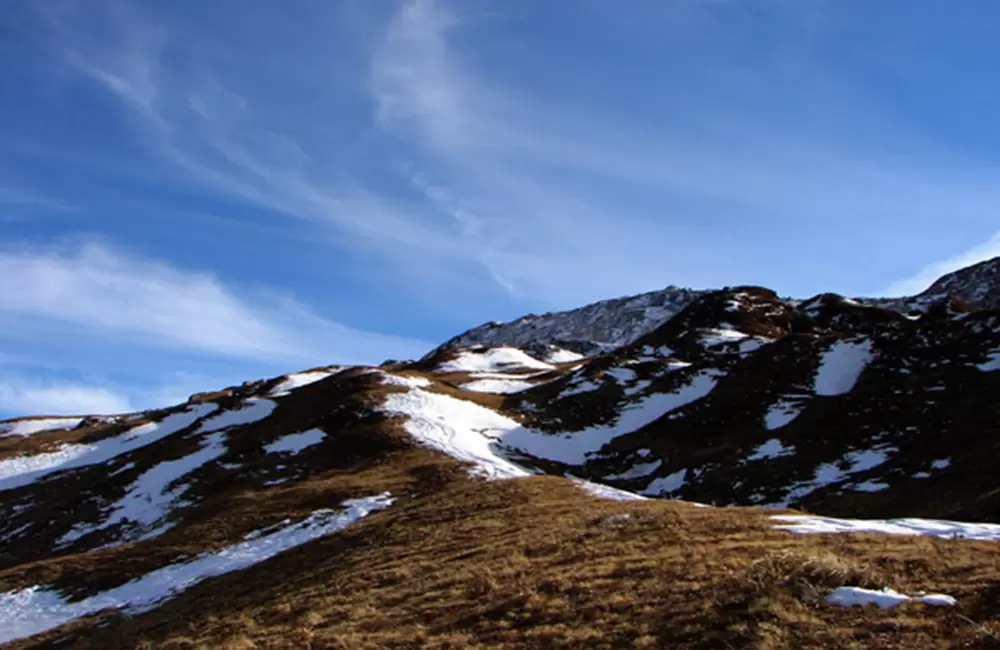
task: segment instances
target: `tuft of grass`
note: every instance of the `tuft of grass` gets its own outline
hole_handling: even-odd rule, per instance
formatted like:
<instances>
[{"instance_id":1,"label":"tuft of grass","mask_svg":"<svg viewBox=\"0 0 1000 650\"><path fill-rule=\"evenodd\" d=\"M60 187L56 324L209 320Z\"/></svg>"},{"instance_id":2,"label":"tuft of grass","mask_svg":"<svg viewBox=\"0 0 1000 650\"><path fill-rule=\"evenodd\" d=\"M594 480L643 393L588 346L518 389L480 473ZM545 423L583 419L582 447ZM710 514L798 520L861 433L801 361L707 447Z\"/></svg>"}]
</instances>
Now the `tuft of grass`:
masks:
<instances>
[{"instance_id":1,"label":"tuft of grass","mask_svg":"<svg viewBox=\"0 0 1000 650\"><path fill-rule=\"evenodd\" d=\"M872 588L879 588L885 585L884 578L877 567L866 561L842 556L823 548L804 550L785 550L769 553L753 562L739 579L748 596L758 598L781 592L789 593L802 602L818 604L830 590L844 585Z\"/></svg>"}]
</instances>

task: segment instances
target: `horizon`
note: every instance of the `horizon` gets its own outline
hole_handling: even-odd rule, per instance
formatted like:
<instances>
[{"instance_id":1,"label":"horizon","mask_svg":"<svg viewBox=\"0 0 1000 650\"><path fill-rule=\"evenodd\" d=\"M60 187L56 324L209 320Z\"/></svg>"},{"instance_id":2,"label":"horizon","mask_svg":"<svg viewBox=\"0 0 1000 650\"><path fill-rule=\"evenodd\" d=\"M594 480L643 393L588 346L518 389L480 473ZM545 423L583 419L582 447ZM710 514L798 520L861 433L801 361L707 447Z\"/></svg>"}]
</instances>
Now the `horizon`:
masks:
<instances>
[{"instance_id":1,"label":"horizon","mask_svg":"<svg viewBox=\"0 0 1000 650\"><path fill-rule=\"evenodd\" d=\"M995 179L1000 142L991 129L1000 90L983 81L999 48L989 29L1000 8L978 0L956 12L935 2L890 0L876 6L857 0L640 0L627 7L605 0L559 3L423 0L238 5L117 0L61 1L12 5L0 27L0 81L5 89L0 120L0 417L125 412L184 401L191 393L317 366L419 356L470 327L678 285L697 289L754 284L800 298L829 291L862 298L917 294L941 275L1000 255L1000 234L993 213L1000 191Z\"/></svg>"}]
</instances>

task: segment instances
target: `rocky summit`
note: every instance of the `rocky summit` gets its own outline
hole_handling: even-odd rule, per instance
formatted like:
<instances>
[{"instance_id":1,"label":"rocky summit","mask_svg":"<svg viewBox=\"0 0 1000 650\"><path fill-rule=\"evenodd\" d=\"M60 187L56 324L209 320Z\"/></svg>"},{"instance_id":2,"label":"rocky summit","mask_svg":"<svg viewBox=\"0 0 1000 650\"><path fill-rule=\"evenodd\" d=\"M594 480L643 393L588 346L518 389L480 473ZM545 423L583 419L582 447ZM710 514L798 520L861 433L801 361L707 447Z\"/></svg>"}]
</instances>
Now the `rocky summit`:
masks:
<instances>
[{"instance_id":1,"label":"rocky summit","mask_svg":"<svg viewBox=\"0 0 1000 650\"><path fill-rule=\"evenodd\" d=\"M491 323L457 336L421 359L366 367L325 366L192 396L185 404L140 413L21 418L0 424L0 645L25 648L1000 648L1000 491L996 478L1000 416L1000 262L996 259L944 276L920 296L862 301L831 293L794 301L754 285L702 292L675 288L503 324Z\"/></svg>"}]
</instances>

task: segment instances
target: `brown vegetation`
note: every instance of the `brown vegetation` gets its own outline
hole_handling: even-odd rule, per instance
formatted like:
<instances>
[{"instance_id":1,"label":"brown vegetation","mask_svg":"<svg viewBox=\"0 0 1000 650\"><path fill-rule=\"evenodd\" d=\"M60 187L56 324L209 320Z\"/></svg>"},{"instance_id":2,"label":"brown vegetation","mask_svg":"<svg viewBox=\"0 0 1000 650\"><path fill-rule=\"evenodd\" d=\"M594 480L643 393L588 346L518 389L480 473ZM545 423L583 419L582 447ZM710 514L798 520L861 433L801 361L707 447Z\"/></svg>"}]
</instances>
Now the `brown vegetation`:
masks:
<instances>
[{"instance_id":1,"label":"brown vegetation","mask_svg":"<svg viewBox=\"0 0 1000 650\"><path fill-rule=\"evenodd\" d=\"M490 483L460 481L432 495L404 501L345 530L243 572L206 582L147 615L105 618L106 626L65 630L16 647L57 648L553 648L996 648L1000 559L995 544L870 535L801 536L774 529L765 512L753 509L715 509L679 502L610 502L587 497L565 479L539 477ZM822 601L827 590L845 584L950 593L960 600L956 609L905 604L894 610L831 607Z\"/></svg>"}]
</instances>

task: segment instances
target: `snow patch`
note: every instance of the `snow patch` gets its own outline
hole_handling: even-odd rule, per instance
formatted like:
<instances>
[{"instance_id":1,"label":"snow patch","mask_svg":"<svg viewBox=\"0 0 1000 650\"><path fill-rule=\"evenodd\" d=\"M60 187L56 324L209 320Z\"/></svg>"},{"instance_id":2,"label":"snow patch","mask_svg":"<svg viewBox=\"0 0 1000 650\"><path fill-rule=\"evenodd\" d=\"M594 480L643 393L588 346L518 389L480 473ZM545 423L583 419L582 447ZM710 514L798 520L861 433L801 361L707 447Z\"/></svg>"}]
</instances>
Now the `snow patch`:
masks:
<instances>
[{"instance_id":1,"label":"snow patch","mask_svg":"<svg viewBox=\"0 0 1000 650\"><path fill-rule=\"evenodd\" d=\"M688 469L681 469L667 476L657 478L649 483L642 493L649 496L662 496L677 491L685 485Z\"/></svg>"},{"instance_id":2,"label":"snow patch","mask_svg":"<svg viewBox=\"0 0 1000 650\"><path fill-rule=\"evenodd\" d=\"M517 393L526 390L535 386L536 384L518 379L481 379L463 384L462 383L461 388L468 391L476 392L500 394L508 394Z\"/></svg>"},{"instance_id":3,"label":"snow patch","mask_svg":"<svg viewBox=\"0 0 1000 650\"><path fill-rule=\"evenodd\" d=\"M794 454L794 446L785 447L780 439L774 438L767 441L754 449L751 455L746 458L746 461L754 461L777 458Z\"/></svg>"},{"instance_id":4,"label":"snow patch","mask_svg":"<svg viewBox=\"0 0 1000 650\"><path fill-rule=\"evenodd\" d=\"M890 487L888 484L876 481L866 481L851 486L851 489L855 491L868 492L876 492L881 491Z\"/></svg>"},{"instance_id":5,"label":"snow patch","mask_svg":"<svg viewBox=\"0 0 1000 650\"><path fill-rule=\"evenodd\" d=\"M269 391L269 395L273 397L280 397L285 396L297 389L317 382L336 374L339 370L316 370L287 375L284 380Z\"/></svg>"},{"instance_id":6,"label":"snow patch","mask_svg":"<svg viewBox=\"0 0 1000 650\"><path fill-rule=\"evenodd\" d=\"M585 492L595 497L610 500L624 501L647 500L646 497L630 492L618 489L613 487L576 478L571 479Z\"/></svg>"},{"instance_id":7,"label":"snow patch","mask_svg":"<svg viewBox=\"0 0 1000 650\"><path fill-rule=\"evenodd\" d=\"M398 386L410 388L422 388L430 386L432 382L424 377L397 375L382 373L382 383L388 385Z\"/></svg>"},{"instance_id":8,"label":"snow patch","mask_svg":"<svg viewBox=\"0 0 1000 650\"><path fill-rule=\"evenodd\" d=\"M815 379L814 390L817 395L832 396L844 394L852 390L861 374L873 358L872 342L868 339L857 341L836 341L823 355Z\"/></svg>"},{"instance_id":9,"label":"snow patch","mask_svg":"<svg viewBox=\"0 0 1000 650\"><path fill-rule=\"evenodd\" d=\"M800 402L795 402L783 399L778 401L770 407L764 418L765 429L774 430L785 426L791 423L800 414L804 407Z\"/></svg>"},{"instance_id":10,"label":"snow patch","mask_svg":"<svg viewBox=\"0 0 1000 650\"><path fill-rule=\"evenodd\" d=\"M653 382L649 380L642 380L637 382L633 385L625 388L623 392L625 396L632 397L647 392Z\"/></svg>"},{"instance_id":11,"label":"snow patch","mask_svg":"<svg viewBox=\"0 0 1000 650\"><path fill-rule=\"evenodd\" d=\"M574 362L584 359L585 356L571 351L560 348L558 348L547 353L544 360L545 361L551 364L558 364Z\"/></svg>"},{"instance_id":12,"label":"snow patch","mask_svg":"<svg viewBox=\"0 0 1000 650\"><path fill-rule=\"evenodd\" d=\"M618 384L629 384L635 382L637 378L637 373L633 370L625 368L613 368L605 371L605 375L612 377Z\"/></svg>"},{"instance_id":13,"label":"snow patch","mask_svg":"<svg viewBox=\"0 0 1000 650\"><path fill-rule=\"evenodd\" d=\"M621 473L608 475L603 478L606 480L628 480L646 477L659 469L663 461L658 459L648 463L638 463L634 465L626 471Z\"/></svg>"},{"instance_id":14,"label":"snow patch","mask_svg":"<svg viewBox=\"0 0 1000 650\"><path fill-rule=\"evenodd\" d=\"M909 518L878 520L845 519L806 515L774 515L770 518L785 523L775 527L795 533L806 534L865 533L918 536L979 541L1000 541L1000 524L976 523L968 523L940 520Z\"/></svg>"},{"instance_id":15,"label":"snow patch","mask_svg":"<svg viewBox=\"0 0 1000 650\"><path fill-rule=\"evenodd\" d=\"M204 421L198 429L198 433L207 433L226 429L237 426L242 426L256 422L269 416L278 404L271 400L259 398L248 398L238 409L224 411Z\"/></svg>"},{"instance_id":16,"label":"snow patch","mask_svg":"<svg viewBox=\"0 0 1000 650\"><path fill-rule=\"evenodd\" d=\"M977 367L980 371L989 372L1000 370L1000 350L990 352L987 361L977 365Z\"/></svg>"},{"instance_id":17,"label":"snow patch","mask_svg":"<svg viewBox=\"0 0 1000 650\"><path fill-rule=\"evenodd\" d=\"M559 395L557 399L561 399L584 393L592 392L600 388L602 384L592 380L586 380L578 383L569 384L566 389Z\"/></svg>"},{"instance_id":18,"label":"snow patch","mask_svg":"<svg viewBox=\"0 0 1000 650\"><path fill-rule=\"evenodd\" d=\"M731 329L705 329L703 334L700 339L701 344L705 347L712 347L742 341L749 338L749 334Z\"/></svg>"},{"instance_id":19,"label":"snow patch","mask_svg":"<svg viewBox=\"0 0 1000 650\"><path fill-rule=\"evenodd\" d=\"M462 461L473 463L477 474L493 479L518 477L532 475L528 470L512 463L498 454L491 443L506 432L521 427L518 423L482 406L441 394L432 393L418 389L412 389L407 392L387 394L383 409L387 414L408 416L408 421L404 425L405 430L419 442Z\"/></svg>"},{"instance_id":20,"label":"snow patch","mask_svg":"<svg viewBox=\"0 0 1000 650\"><path fill-rule=\"evenodd\" d=\"M529 369L550 370L555 369L552 365L535 359L519 349L507 347L499 347L482 350L462 350L455 358L440 365L435 372L456 372L499 371L517 369Z\"/></svg>"},{"instance_id":21,"label":"snow patch","mask_svg":"<svg viewBox=\"0 0 1000 650\"><path fill-rule=\"evenodd\" d=\"M953 597L942 594L923 594L911 597L888 588L881 590L874 590L857 587L845 587L838 588L826 597L826 602L832 605L847 607L856 606L863 606L873 604L882 609L889 609L909 601L935 606L954 606L957 602Z\"/></svg>"},{"instance_id":22,"label":"snow patch","mask_svg":"<svg viewBox=\"0 0 1000 650\"><path fill-rule=\"evenodd\" d=\"M303 432L288 434L269 444L264 448L267 453L289 453L296 454L308 447L316 445L322 442L326 435L325 431L315 428Z\"/></svg>"}]
</instances>

